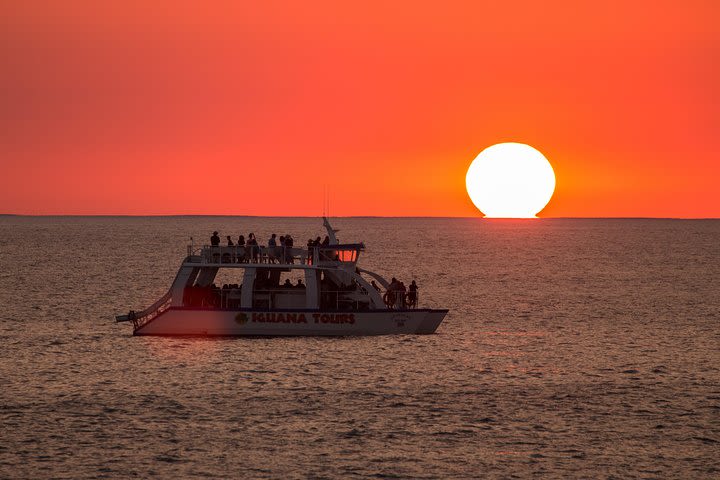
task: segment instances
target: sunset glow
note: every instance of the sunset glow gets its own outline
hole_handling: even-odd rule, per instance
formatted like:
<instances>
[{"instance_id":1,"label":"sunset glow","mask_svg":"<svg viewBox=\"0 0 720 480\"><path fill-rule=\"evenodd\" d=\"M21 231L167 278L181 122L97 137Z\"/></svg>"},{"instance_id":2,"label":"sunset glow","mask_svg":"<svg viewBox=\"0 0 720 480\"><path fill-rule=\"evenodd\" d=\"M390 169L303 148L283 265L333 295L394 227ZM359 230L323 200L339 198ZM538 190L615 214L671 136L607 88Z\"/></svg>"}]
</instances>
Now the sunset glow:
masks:
<instances>
[{"instance_id":1,"label":"sunset glow","mask_svg":"<svg viewBox=\"0 0 720 480\"><path fill-rule=\"evenodd\" d=\"M335 2L213 2L212 9L203 3L166 1L134 2L5 2L0 9L3 107L0 111L0 213L41 214L133 214L321 215L324 185L331 185L332 215L429 216L481 216L467 195L464 182L469 161L485 146L516 140L536 147L552 161L558 187L542 216L720 217L719 165L720 73L716 60L720 42L717 3L698 0L679 2L535 2L365 2L362 7Z\"/></svg>"}]
</instances>

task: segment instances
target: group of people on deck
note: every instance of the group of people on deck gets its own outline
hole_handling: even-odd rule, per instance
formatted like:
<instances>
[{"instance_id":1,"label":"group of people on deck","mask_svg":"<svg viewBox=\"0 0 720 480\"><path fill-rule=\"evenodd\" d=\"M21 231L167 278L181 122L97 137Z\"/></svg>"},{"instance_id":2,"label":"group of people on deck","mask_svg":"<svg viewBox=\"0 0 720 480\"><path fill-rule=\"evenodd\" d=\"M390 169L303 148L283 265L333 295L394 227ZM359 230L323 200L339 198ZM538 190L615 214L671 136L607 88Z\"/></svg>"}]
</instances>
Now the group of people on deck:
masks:
<instances>
[{"instance_id":1,"label":"group of people on deck","mask_svg":"<svg viewBox=\"0 0 720 480\"><path fill-rule=\"evenodd\" d=\"M263 253L254 233L249 233L247 239L242 234L238 238L237 243L233 242L231 235L226 237L228 247L243 247L242 250L236 249L233 256L223 252L222 263L238 262L236 263L259 262L292 264L295 260L292 250L294 246L294 238L289 234L278 237L274 232L270 237ZM393 277L382 298L388 308L416 308L418 303L418 287L414 279L407 288L404 283ZM321 258L322 254L319 249L330 246L330 238L326 235L323 241L319 236L314 241L311 237L307 242L307 254L299 257L309 265L313 263L313 258ZM218 232L214 231L211 237L211 246L220 247L221 240ZM286 280L285 284L279 286L282 288L306 288L301 279L296 286ZM373 279L371 286L381 293L380 288ZM358 288L354 284L351 289Z\"/></svg>"},{"instance_id":2,"label":"group of people on deck","mask_svg":"<svg viewBox=\"0 0 720 480\"><path fill-rule=\"evenodd\" d=\"M268 241L265 257L261 252L261 246L257 241L255 234L250 232L246 241L245 236L239 235L237 243L233 242L231 235L226 236L228 247L243 247L242 254L237 256L230 261L241 263L246 263L250 261L257 263L262 259L266 259L268 263L294 263L294 256L292 252L294 245L294 238L289 234L278 237L274 232ZM317 247L324 247L330 245L330 240L328 235L323 241L319 236L314 240L310 238L307 243L307 250L306 260L307 264L312 264L313 253ZM211 246L216 247L220 246L221 240L218 232L215 230L210 238Z\"/></svg>"},{"instance_id":3,"label":"group of people on deck","mask_svg":"<svg viewBox=\"0 0 720 480\"><path fill-rule=\"evenodd\" d=\"M384 301L388 307L413 308L417 306L417 297L418 287L414 279L408 288L404 283L393 277L384 296Z\"/></svg>"}]
</instances>

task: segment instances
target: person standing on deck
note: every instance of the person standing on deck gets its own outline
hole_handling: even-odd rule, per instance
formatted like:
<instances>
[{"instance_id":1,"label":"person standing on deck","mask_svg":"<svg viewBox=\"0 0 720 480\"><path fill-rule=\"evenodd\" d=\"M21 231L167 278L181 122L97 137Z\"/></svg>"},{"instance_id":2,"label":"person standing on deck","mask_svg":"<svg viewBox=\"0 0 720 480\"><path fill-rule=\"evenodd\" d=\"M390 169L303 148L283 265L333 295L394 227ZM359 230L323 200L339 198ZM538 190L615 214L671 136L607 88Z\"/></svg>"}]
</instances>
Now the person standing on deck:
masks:
<instances>
[{"instance_id":1,"label":"person standing on deck","mask_svg":"<svg viewBox=\"0 0 720 480\"><path fill-rule=\"evenodd\" d=\"M413 308L417 307L417 295L418 287L415 280L412 280L410 285L407 299L407 303L408 307Z\"/></svg>"},{"instance_id":2,"label":"person standing on deck","mask_svg":"<svg viewBox=\"0 0 720 480\"><path fill-rule=\"evenodd\" d=\"M306 263L309 265L312 264L314 247L315 244L312 238L310 238L307 243L307 250L308 250Z\"/></svg>"},{"instance_id":3,"label":"person standing on deck","mask_svg":"<svg viewBox=\"0 0 720 480\"><path fill-rule=\"evenodd\" d=\"M273 233L268 241L268 247L267 251L268 257L268 262L274 264L276 260L277 256L277 246L276 235L277 234Z\"/></svg>"},{"instance_id":4,"label":"person standing on deck","mask_svg":"<svg viewBox=\"0 0 720 480\"><path fill-rule=\"evenodd\" d=\"M217 231L214 231L212 236L211 237L211 246L219 246L220 244L220 238Z\"/></svg>"}]
</instances>

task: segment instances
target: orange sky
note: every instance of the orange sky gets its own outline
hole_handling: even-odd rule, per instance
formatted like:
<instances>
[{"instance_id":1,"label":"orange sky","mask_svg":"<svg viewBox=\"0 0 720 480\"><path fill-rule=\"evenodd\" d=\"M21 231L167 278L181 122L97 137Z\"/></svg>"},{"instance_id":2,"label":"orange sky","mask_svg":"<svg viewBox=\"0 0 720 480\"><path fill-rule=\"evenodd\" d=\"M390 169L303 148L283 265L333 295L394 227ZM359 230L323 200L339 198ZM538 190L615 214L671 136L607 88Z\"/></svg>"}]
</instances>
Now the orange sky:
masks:
<instances>
[{"instance_id":1,"label":"orange sky","mask_svg":"<svg viewBox=\"0 0 720 480\"><path fill-rule=\"evenodd\" d=\"M555 167L557 192L541 216L720 217L720 3L713 0L656 1L475 1L263 2L95 1L2 2L0 12L0 213L55 214L193 214L320 215L324 183L331 183L332 215L389 215L479 216L464 191L464 176L470 161L485 147L503 141L525 142L541 150Z\"/></svg>"}]
</instances>

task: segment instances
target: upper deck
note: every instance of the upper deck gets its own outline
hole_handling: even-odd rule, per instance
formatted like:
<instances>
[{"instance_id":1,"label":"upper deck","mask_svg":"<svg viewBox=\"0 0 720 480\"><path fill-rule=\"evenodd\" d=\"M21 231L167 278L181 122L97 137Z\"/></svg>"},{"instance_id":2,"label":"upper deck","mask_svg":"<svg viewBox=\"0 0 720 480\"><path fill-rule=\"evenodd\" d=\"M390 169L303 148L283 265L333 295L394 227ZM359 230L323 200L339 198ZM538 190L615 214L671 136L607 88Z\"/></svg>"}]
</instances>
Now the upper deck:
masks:
<instances>
[{"instance_id":1,"label":"upper deck","mask_svg":"<svg viewBox=\"0 0 720 480\"><path fill-rule=\"evenodd\" d=\"M342 244L316 246L308 248L279 246L271 247L258 245L232 246L212 246L206 245L197 250L188 245L188 257L185 262L196 265L244 268L250 265L261 265L265 268L314 268L336 266L353 266L357 263L360 252L364 250L364 243Z\"/></svg>"}]
</instances>

